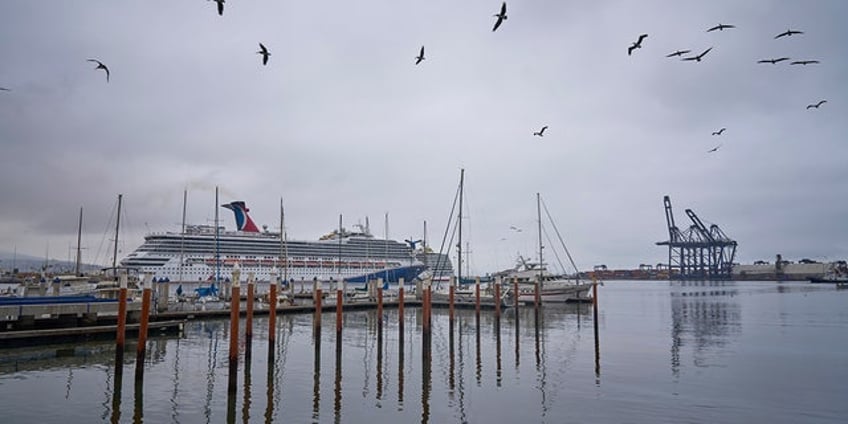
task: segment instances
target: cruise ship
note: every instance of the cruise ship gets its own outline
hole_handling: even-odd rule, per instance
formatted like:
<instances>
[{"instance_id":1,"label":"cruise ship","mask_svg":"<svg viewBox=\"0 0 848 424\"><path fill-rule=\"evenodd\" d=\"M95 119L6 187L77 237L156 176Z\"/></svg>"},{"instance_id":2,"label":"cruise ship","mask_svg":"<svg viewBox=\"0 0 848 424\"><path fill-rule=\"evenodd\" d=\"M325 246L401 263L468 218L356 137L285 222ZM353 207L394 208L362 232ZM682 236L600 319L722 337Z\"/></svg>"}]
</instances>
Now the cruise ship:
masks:
<instances>
[{"instance_id":1,"label":"cruise ship","mask_svg":"<svg viewBox=\"0 0 848 424\"><path fill-rule=\"evenodd\" d=\"M359 231L348 231L343 228L335 230L315 241L281 241L281 234L259 230L248 214L249 210L243 201L235 201L221 206L233 211L236 223L237 231L228 231L222 226L202 225L187 225L184 233L172 232L147 234L143 244L121 261L121 266L152 274L155 280L177 282L227 281L231 279L233 266L238 263L244 279L251 271L258 281L270 281L272 270L276 269L278 276L294 282L318 280L323 281L342 280L357 283L376 276L394 284L400 277L409 283L429 268L424 261L434 261L433 253L424 253L405 243L392 240L374 238L367 226L358 226ZM449 257L442 255L436 274L452 272Z\"/></svg>"}]
</instances>

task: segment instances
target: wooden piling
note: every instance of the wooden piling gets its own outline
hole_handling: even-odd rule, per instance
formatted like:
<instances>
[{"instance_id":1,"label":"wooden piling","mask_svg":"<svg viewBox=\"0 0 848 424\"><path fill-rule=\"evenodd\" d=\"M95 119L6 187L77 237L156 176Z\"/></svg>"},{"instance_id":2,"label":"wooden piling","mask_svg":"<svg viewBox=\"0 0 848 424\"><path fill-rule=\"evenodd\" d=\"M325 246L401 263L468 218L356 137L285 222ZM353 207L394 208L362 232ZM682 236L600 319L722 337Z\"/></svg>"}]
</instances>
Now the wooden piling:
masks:
<instances>
[{"instance_id":1,"label":"wooden piling","mask_svg":"<svg viewBox=\"0 0 848 424\"><path fill-rule=\"evenodd\" d=\"M315 308L313 322L314 326L320 327L321 323L322 301L322 291L320 287L320 283L318 282L317 278L313 278L313 303Z\"/></svg>"},{"instance_id":2,"label":"wooden piling","mask_svg":"<svg viewBox=\"0 0 848 424\"><path fill-rule=\"evenodd\" d=\"M143 291L141 316L139 328L137 351L137 365L143 365L144 361L146 346L146 341L148 333L149 317L151 298L151 286L152 274L147 273L144 276L142 284Z\"/></svg>"},{"instance_id":3,"label":"wooden piling","mask_svg":"<svg viewBox=\"0 0 848 424\"><path fill-rule=\"evenodd\" d=\"M422 333L429 333L430 319L429 317L430 313L430 299L429 301L430 288L428 283L425 283L423 287L422 298Z\"/></svg>"},{"instance_id":4,"label":"wooden piling","mask_svg":"<svg viewBox=\"0 0 848 424\"><path fill-rule=\"evenodd\" d=\"M382 278L378 278L377 283L378 284L377 291L377 316L378 326L382 329L383 321L383 282Z\"/></svg>"},{"instance_id":5,"label":"wooden piling","mask_svg":"<svg viewBox=\"0 0 848 424\"><path fill-rule=\"evenodd\" d=\"M273 345L275 341L276 327L277 297L277 287L278 283L277 278L278 275L276 267L272 269L270 276L269 293L269 324L268 322L269 330L269 342L271 346L269 349L269 354L274 354Z\"/></svg>"},{"instance_id":6,"label":"wooden piling","mask_svg":"<svg viewBox=\"0 0 848 424\"><path fill-rule=\"evenodd\" d=\"M253 333L253 316L255 296L255 276L253 272L248 272L247 288L246 311L246 325L245 336L247 340L245 346L249 346L251 342Z\"/></svg>"},{"instance_id":7,"label":"wooden piling","mask_svg":"<svg viewBox=\"0 0 848 424\"><path fill-rule=\"evenodd\" d=\"M127 312L126 314L127 306L127 276L126 272L122 272L120 276L120 281L119 300L117 321L116 350L123 352L125 343L125 335Z\"/></svg>"},{"instance_id":8,"label":"wooden piling","mask_svg":"<svg viewBox=\"0 0 848 424\"><path fill-rule=\"evenodd\" d=\"M475 280L475 309L476 317L479 319L481 307L480 290L480 279L478 276Z\"/></svg>"},{"instance_id":9,"label":"wooden piling","mask_svg":"<svg viewBox=\"0 0 848 424\"><path fill-rule=\"evenodd\" d=\"M501 303L500 290L501 282L499 278L496 282L494 289L495 313L496 318L500 318L501 307Z\"/></svg>"},{"instance_id":10,"label":"wooden piling","mask_svg":"<svg viewBox=\"0 0 848 424\"><path fill-rule=\"evenodd\" d=\"M237 262L232 271L232 282L230 303L230 333L229 358L231 370L238 360L238 335L239 331L240 283L240 267Z\"/></svg>"},{"instance_id":11,"label":"wooden piling","mask_svg":"<svg viewBox=\"0 0 848 424\"><path fill-rule=\"evenodd\" d=\"M517 278L513 277L514 302L514 306L516 314L516 318L517 316L519 305L519 284Z\"/></svg>"},{"instance_id":12,"label":"wooden piling","mask_svg":"<svg viewBox=\"0 0 848 424\"><path fill-rule=\"evenodd\" d=\"M451 277L450 281L449 292L449 322L452 323L454 322L454 297L455 293L456 281L455 277Z\"/></svg>"},{"instance_id":13,"label":"wooden piling","mask_svg":"<svg viewBox=\"0 0 848 424\"><path fill-rule=\"evenodd\" d=\"M541 304L540 293L540 288L539 283L537 280L534 284L534 309L538 312L540 304Z\"/></svg>"},{"instance_id":14,"label":"wooden piling","mask_svg":"<svg viewBox=\"0 0 848 424\"><path fill-rule=\"evenodd\" d=\"M337 284L336 303L336 329L337 339L340 338L342 331L342 324L343 302L344 295L343 290L343 283L340 279Z\"/></svg>"},{"instance_id":15,"label":"wooden piling","mask_svg":"<svg viewBox=\"0 0 848 424\"><path fill-rule=\"evenodd\" d=\"M398 296L398 319L399 331L402 337L403 332L404 322L404 279L400 277L399 281Z\"/></svg>"}]
</instances>

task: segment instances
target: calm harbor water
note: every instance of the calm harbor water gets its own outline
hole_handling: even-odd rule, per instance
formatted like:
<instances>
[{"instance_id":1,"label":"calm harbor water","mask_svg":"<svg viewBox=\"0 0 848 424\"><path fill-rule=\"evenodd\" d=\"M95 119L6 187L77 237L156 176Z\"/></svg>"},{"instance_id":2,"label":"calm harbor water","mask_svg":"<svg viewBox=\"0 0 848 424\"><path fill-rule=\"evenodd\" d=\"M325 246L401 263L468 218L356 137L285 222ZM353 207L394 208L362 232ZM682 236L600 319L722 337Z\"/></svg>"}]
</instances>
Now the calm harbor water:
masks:
<instances>
[{"instance_id":1,"label":"calm harbor water","mask_svg":"<svg viewBox=\"0 0 848 424\"><path fill-rule=\"evenodd\" d=\"M114 346L109 341L0 350L0 409L5 423L171 422L178 423L266 422L474 423L551 422L842 423L848 414L848 291L824 284L758 282L608 282L601 288L597 344L591 305L546 306L537 319L531 307L505 311L498 324L491 311L483 311L478 326L473 310L458 311L452 338L447 310L435 309L430 341L421 337L420 309L407 308L403 336L399 332L397 310L386 310L381 338L375 311L345 313L341 343L337 342L334 313L325 313L317 339L311 315L278 316L277 343L269 350L267 316L255 319L252 347L248 353L242 334L235 391L228 392L228 320L190 321L182 335L151 336L141 385L136 383L135 346L129 343L123 363L116 368Z\"/></svg>"}]
</instances>

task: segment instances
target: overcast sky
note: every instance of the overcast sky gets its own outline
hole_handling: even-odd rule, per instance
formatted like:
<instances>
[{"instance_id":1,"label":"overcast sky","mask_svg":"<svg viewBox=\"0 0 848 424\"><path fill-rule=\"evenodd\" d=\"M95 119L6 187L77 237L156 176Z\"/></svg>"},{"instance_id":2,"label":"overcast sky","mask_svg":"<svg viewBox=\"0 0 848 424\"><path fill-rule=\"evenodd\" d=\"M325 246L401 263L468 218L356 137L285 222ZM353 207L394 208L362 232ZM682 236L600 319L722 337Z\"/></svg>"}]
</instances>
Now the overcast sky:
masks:
<instances>
[{"instance_id":1,"label":"overcast sky","mask_svg":"<svg viewBox=\"0 0 848 424\"><path fill-rule=\"evenodd\" d=\"M201 0L88 1L7 0L0 3L0 88L0 128L0 250L66 259L75 246L79 208L84 207L83 260L107 264L117 194L124 194L121 255L131 253L149 231L179 231L184 188L188 190L188 223L211 223L215 213L214 186L220 186L220 203L244 199L256 223L278 228L280 198L284 198L289 238L313 240L336 227L341 213L347 227L369 216L373 233L384 235L384 214L388 212L390 238L421 237L426 219L430 244L439 246L462 168L466 169L464 239L470 245L472 273L486 273L512 266L518 253L531 257L536 249L536 192L540 192L580 269L599 264L626 268L666 261L667 251L653 243L668 239L662 197L670 194L679 226L689 226L683 210L691 207L708 225L714 223L739 242L738 261L775 258L832 260L848 258L848 49L848 3L842 0L612 1L508 1L508 20L492 33L499 0L227 1L220 17L214 3ZM664 57L679 48L698 53L713 47L700 63ZM820 59L813 65L757 64L760 58ZM265 67L257 53L261 41L273 54ZM98 58L111 69L110 81L89 61ZM649 35L630 57L626 50L643 32ZM231 212L221 208L221 223L233 229ZM737 25L732 30L705 32L719 23ZM424 44L426 59L416 67L414 58ZM542 138L532 136L543 124L549 127ZM774 39L788 29L805 33ZM819 110L805 107L826 98Z\"/></svg>"}]
</instances>

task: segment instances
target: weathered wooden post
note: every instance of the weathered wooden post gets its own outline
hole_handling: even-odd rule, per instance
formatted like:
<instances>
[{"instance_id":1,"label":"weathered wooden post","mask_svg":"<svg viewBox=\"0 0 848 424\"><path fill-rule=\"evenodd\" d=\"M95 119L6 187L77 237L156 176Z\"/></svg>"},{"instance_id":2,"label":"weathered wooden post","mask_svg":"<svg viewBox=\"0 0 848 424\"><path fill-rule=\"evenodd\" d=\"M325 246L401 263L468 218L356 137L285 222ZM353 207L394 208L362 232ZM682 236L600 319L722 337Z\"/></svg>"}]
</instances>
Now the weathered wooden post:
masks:
<instances>
[{"instance_id":1,"label":"weathered wooden post","mask_svg":"<svg viewBox=\"0 0 848 424\"><path fill-rule=\"evenodd\" d=\"M476 277L475 280L475 309L476 317L479 319L481 307L480 290L480 277Z\"/></svg>"},{"instance_id":2,"label":"weathered wooden post","mask_svg":"<svg viewBox=\"0 0 848 424\"><path fill-rule=\"evenodd\" d=\"M157 295L156 308L157 312L163 312L167 311L168 307L169 300L170 294L170 282L163 281L156 284L157 290Z\"/></svg>"},{"instance_id":3,"label":"weathered wooden post","mask_svg":"<svg viewBox=\"0 0 848 424\"><path fill-rule=\"evenodd\" d=\"M401 335L403 334L404 324L405 319L404 318L404 278L399 278L398 299L398 319L399 331Z\"/></svg>"},{"instance_id":4,"label":"weathered wooden post","mask_svg":"<svg viewBox=\"0 0 848 424\"><path fill-rule=\"evenodd\" d=\"M500 318L501 306L500 288L501 284L501 279L499 276L496 280L494 288L495 315L498 320Z\"/></svg>"},{"instance_id":5,"label":"weathered wooden post","mask_svg":"<svg viewBox=\"0 0 848 424\"><path fill-rule=\"evenodd\" d=\"M229 356L230 367L232 373L238 361L238 348L240 309L240 275L241 271L238 262L233 266L232 275L232 281L230 307L230 333Z\"/></svg>"},{"instance_id":6,"label":"weathered wooden post","mask_svg":"<svg viewBox=\"0 0 848 424\"><path fill-rule=\"evenodd\" d=\"M255 295L255 276L254 272L249 272L247 282L246 316L246 328L245 332L246 342L246 350L249 349L252 341L253 329L253 318Z\"/></svg>"},{"instance_id":7,"label":"weathered wooden post","mask_svg":"<svg viewBox=\"0 0 848 424\"><path fill-rule=\"evenodd\" d=\"M534 308L537 312L539 308L539 307L541 303L540 292L540 284L538 280L537 280L534 285Z\"/></svg>"},{"instance_id":8,"label":"weathered wooden post","mask_svg":"<svg viewBox=\"0 0 848 424\"><path fill-rule=\"evenodd\" d=\"M116 346L116 350L123 354L125 342L125 334L127 314L126 312L127 306L127 281L128 277L125 271L121 271L119 279L120 283L119 296L117 323Z\"/></svg>"},{"instance_id":9,"label":"weathered wooden post","mask_svg":"<svg viewBox=\"0 0 848 424\"><path fill-rule=\"evenodd\" d=\"M518 281L516 277L513 277L514 302L514 305L516 316L517 317L519 305L519 285Z\"/></svg>"},{"instance_id":10,"label":"weathered wooden post","mask_svg":"<svg viewBox=\"0 0 848 424\"><path fill-rule=\"evenodd\" d=\"M148 331L149 318L151 295L152 274L146 273L143 278L142 283L143 294L142 297L142 307L137 346L137 370L143 367L146 350L146 342Z\"/></svg>"},{"instance_id":11,"label":"weathered wooden post","mask_svg":"<svg viewBox=\"0 0 848 424\"><path fill-rule=\"evenodd\" d=\"M315 327L320 327L321 323L322 301L322 291L319 283L317 277L313 277L313 303L315 308L314 315L313 323Z\"/></svg>"},{"instance_id":12,"label":"weathered wooden post","mask_svg":"<svg viewBox=\"0 0 848 424\"><path fill-rule=\"evenodd\" d=\"M378 284L377 291L377 319L379 328L382 328L383 320L382 316L383 314L383 282L382 278L378 278L377 283Z\"/></svg>"},{"instance_id":13,"label":"weathered wooden post","mask_svg":"<svg viewBox=\"0 0 848 424\"><path fill-rule=\"evenodd\" d=\"M429 292L429 282L424 282L422 285L422 292L421 296L422 302L422 333L426 335L429 331L429 300L428 296Z\"/></svg>"},{"instance_id":14,"label":"weathered wooden post","mask_svg":"<svg viewBox=\"0 0 848 424\"><path fill-rule=\"evenodd\" d=\"M343 289L343 280L339 280L337 283L336 300L336 331L337 339L340 339L342 331L343 300L344 296Z\"/></svg>"},{"instance_id":15,"label":"weathered wooden post","mask_svg":"<svg viewBox=\"0 0 848 424\"><path fill-rule=\"evenodd\" d=\"M449 322L452 324L454 321L454 301L456 282L457 281L455 277L451 276L449 284L450 284L449 289Z\"/></svg>"},{"instance_id":16,"label":"weathered wooden post","mask_svg":"<svg viewBox=\"0 0 848 424\"><path fill-rule=\"evenodd\" d=\"M276 266L270 271L269 292L269 337L270 351L273 352L273 346L275 341L276 327L277 299L277 285L279 284L278 277L278 270Z\"/></svg>"}]
</instances>

